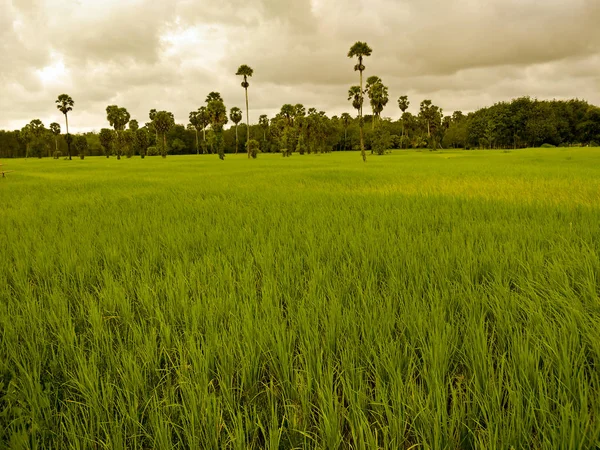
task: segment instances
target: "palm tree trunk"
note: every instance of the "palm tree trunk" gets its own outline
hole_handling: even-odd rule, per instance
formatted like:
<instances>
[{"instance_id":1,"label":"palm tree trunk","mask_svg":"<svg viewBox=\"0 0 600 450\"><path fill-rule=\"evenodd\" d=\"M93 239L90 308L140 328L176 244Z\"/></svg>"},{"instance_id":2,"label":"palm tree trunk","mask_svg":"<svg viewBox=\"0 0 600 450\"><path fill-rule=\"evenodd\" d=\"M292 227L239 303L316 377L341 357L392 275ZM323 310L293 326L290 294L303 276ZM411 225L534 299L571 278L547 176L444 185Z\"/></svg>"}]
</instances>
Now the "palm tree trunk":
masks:
<instances>
[{"instance_id":1,"label":"palm tree trunk","mask_svg":"<svg viewBox=\"0 0 600 450\"><path fill-rule=\"evenodd\" d=\"M206 151L206 138L205 127L203 127L203 153L207 152Z\"/></svg>"},{"instance_id":2,"label":"palm tree trunk","mask_svg":"<svg viewBox=\"0 0 600 450\"><path fill-rule=\"evenodd\" d=\"M248 141L250 140L250 136L249 117L249 109L248 94L248 90L246 86L245 90L246 104L247 128L247 138L246 145L248 154L248 158L251 158L250 149L248 145ZM246 76L244 76L244 80L246 83Z\"/></svg>"},{"instance_id":3,"label":"palm tree trunk","mask_svg":"<svg viewBox=\"0 0 600 450\"><path fill-rule=\"evenodd\" d=\"M68 119L68 115L66 114L65 113L67 137L68 135L69 137L68 141L67 139L68 152L69 160L72 160L71 155L71 142L69 134Z\"/></svg>"},{"instance_id":4,"label":"palm tree trunk","mask_svg":"<svg viewBox=\"0 0 600 450\"><path fill-rule=\"evenodd\" d=\"M345 127L344 144L344 150L347 150L347 127Z\"/></svg>"},{"instance_id":5,"label":"palm tree trunk","mask_svg":"<svg viewBox=\"0 0 600 450\"><path fill-rule=\"evenodd\" d=\"M364 99L363 98L363 73L361 69L360 71L360 94L361 98L360 113L360 133L361 153L363 161L364 162L366 162L366 154L364 144L363 121L362 108ZM359 61L359 65L363 63Z\"/></svg>"},{"instance_id":6,"label":"palm tree trunk","mask_svg":"<svg viewBox=\"0 0 600 450\"><path fill-rule=\"evenodd\" d=\"M58 152L58 144L57 137L55 134L55 151Z\"/></svg>"},{"instance_id":7,"label":"palm tree trunk","mask_svg":"<svg viewBox=\"0 0 600 450\"><path fill-rule=\"evenodd\" d=\"M236 149L235 154L239 153L238 152L238 125L236 122L235 126L236 140Z\"/></svg>"},{"instance_id":8,"label":"palm tree trunk","mask_svg":"<svg viewBox=\"0 0 600 450\"><path fill-rule=\"evenodd\" d=\"M195 129L196 144L197 150L197 155L199 155L199 146L198 131L196 127Z\"/></svg>"}]
</instances>

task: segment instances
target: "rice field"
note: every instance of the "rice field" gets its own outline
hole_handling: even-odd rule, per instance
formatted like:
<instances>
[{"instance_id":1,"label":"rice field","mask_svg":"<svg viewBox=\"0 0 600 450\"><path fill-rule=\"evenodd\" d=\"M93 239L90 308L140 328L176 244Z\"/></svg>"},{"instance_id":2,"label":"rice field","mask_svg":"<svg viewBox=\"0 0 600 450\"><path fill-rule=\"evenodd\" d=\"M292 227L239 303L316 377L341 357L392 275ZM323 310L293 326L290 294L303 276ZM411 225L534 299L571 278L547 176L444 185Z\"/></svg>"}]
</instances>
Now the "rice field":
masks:
<instances>
[{"instance_id":1,"label":"rice field","mask_svg":"<svg viewBox=\"0 0 600 450\"><path fill-rule=\"evenodd\" d=\"M4 169L15 171L0 181L0 448L51 449L588 449L600 446L600 149L542 149L517 151L396 152L362 163L357 153L300 156L260 155L258 160L229 155L223 163L214 156L72 160L4 160Z\"/></svg>"}]
</instances>

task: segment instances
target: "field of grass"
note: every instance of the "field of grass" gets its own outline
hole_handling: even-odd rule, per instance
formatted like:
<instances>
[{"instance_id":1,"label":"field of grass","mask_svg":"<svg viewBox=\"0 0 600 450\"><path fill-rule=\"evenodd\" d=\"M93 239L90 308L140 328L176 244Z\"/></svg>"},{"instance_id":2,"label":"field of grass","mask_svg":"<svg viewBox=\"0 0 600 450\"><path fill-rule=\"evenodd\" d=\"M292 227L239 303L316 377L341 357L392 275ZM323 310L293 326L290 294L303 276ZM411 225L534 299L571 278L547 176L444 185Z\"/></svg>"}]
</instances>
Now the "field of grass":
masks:
<instances>
[{"instance_id":1,"label":"field of grass","mask_svg":"<svg viewBox=\"0 0 600 450\"><path fill-rule=\"evenodd\" d=\"M300 156L261 155L256 161L229 155L223 163L214 156L169 157L165 159L4 160L4 169L16 171L0 181L0 448L145 449L293 449L418 449L589 449L600 445L600 149L553 149L504 152L397 152L362 163L358 153Z\"/></svg>"}]
</instances>

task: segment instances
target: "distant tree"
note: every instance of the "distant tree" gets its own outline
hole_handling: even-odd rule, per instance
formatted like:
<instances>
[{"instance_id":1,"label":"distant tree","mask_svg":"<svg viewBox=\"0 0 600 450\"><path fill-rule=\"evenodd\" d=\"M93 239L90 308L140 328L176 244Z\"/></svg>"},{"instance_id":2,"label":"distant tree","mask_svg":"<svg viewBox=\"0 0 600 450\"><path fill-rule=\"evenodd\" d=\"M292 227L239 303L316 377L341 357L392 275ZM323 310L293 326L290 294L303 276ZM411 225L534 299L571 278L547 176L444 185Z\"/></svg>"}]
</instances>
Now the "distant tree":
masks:
<instances>
[{"instance_id":1,"label":"distant tree","mask_svg":"<svg viewBox=\"0 0 600 450\"><path fill-rule=\"evenodd\" d=\"M85 155L88 150L88 142L85 136L79 135L74 137L74 144L79 156L82 161L85 157Z\"/></svg>"},{"instance_id":2,"label":"distant tree","mask_svg":"<svg viewBox=\"0 0 600 450\"><path fill-rule=\"evenodd\" d=\"M174 117L172 113L165 111L159 111L156 115L155 120L154 120L157 133L162 134L163 137L161 149L161 154L164 159L167 155L167 144L166 135L170 129L174 126Z\"/></svg>"},{"instance_id":3,"label":"distant tree","mask_svg":"<svg viewBox=\"0 0 600 450\"><path fill-rule=\"evenodd\" d=\"M363 126L364 126L362 113L363 99L363 74L365 67L363 64L363 59L371 55L373 50L364 42L356 42L350 49L348 56L350 58L358 57L358 64L355 65L354 70L360 72L360 84L359 88L360 104L358 112L359 112L360 139L361 147L361 154L364 162L366 162L366 155L364 143L364 135Z\"/></svg>"},{"instance_id":4,"label":"distant tree","mask_svg":"<svg viewBox=\"0 0 600 450\"><path fill-rule=\"evenodd\" d=\"M220 95L211 97L210 94L207 100L207 112L211 124L211 128L214 134L214 145L218 154L220 159L224 160L223 129L224 126L228 121L226 108Z\"/></svg>"},{"instance_id":5,"label":"distant tree","mask_svg":"<svg viewBox=\"0 0 600 450\"><path fill-rule=\"evenodd\" d=\"M251 139L247 144L248 148L250 149L250 153L252 158L256 159L257 156L260 150L258 141Z\"/></svg>"},{"instance_id":6,"label":"distant tree","mask_svg":"<svg viewBox=\"0 0 600 450\"><path fill-rule=\"evenodd\" d=\"M203 134L203 153L207 153L206 136L206 129L210 124L210 122L207 110L205 106L203 106L198 109L197 118L199 126L202 130Z\"/></svg>"},{"instance_id":7,"label":"distant tree","mask_svg":"<svg viewBox=\"0 0 600 450\"><path fill-rule=\"evenodd\" d=\"M113 142L114 140L114 134L112 130L106 128L100 129L99 137L100 143L102 147L107 158L110 156Z\"/></svg>"},{"instance_id":8,"label":"distant tree","mask_svg":"<svg viewBox=\"0 0 600 450\"><path fill-rule=\"evenodd\" d=\"M398 105L403 115L407 110L410 104L410 103L407 96L405 95L399 97L398 101ZM402 122L402 138L404 138L405 134L405 124L403 120Z\"/></svg>"},{"instance_id":9,"label":"distant tree","mask_svg":"<svg viewBox=\"0 0 600 450\"><path fill-rule=\"evenodd\" d=\"M116 135L114 142L114 146L118 161L121 157L126 139L123 139L122 134L130 119L130 114L125 108L114 105L109 105L106 109L108 123L114 128Z\"/></svg>"},{"instance_id":10,"label":"distant tree","mask_svg":"<svg viewBox=\"0 0 600 450\"><path fill-rule=\"evenodd\" d=\"M43 155L48 146L47 144L46 137L47 130L41 120L37 119L33 119L29 125L29 129L31 133L30 148L31 156L35 156L41 159Z\"/></svg>"},{"instance_id":11,"label":"distant tree","mask_svg":"<svg viewBox=\"0 0 600 450\"><path fill-rule=\"evenodd\" d=\"M61 128L59 124L55 122L54 122L50 124L50 130L54 136L55 144L55 151L58 152L58 136L59 136L61 132Z\"/></svg>"},{"instance_id":12,"label":"distant tree","mask_svg":"<svg viewBox=\"0 0 600 450\"><path fill-rule=\"evenodd\" d=\"M381 114L389 100L388 89L379 77L374 76L367 79L367 91L371 104L373 115L373 122L372 127L375 128L375 122L381 119Z\"/></svg>"},{"instance_id":13,"label":"distant tree","mask_svg":"<svg viewBox=\"0 0 600 450\"><path fill-rule=\"evenodd\" d=\"M154 122L157 114L157 110L155 109L151 109L149 113L149 118L151 122L149 123L151 123L155 133L155 142L158 147L158 132L156 129L155 124Z\"/></svg>"},{"instance_id":14,"label":"distant tree","mask_svg":"<svg viewBox=\"0 0 600 450\"><path fill-rule=\"evenodd\" d=\"M352 119L351 115L347 113L343 113L340 118L344 128L344 150L347 150L347 133L348 127L352 120Z\"/></svg>"},{"instance_id":15,"label":"distant tree","mask_svg":"<svg viewBox=\"0 0 600 450\"><path fill-rule=\"evenodd\" d=\"M189 122L193 129L195 133L196 150L198 155L200 153L199 146L199 142L198 131L199 131L201 127L199 117L199 111L193 111L189 113Z\"/></svg>"},{"instance_id":16,"label":"distant tree","mask_svg":"<svg viewBox=\"0 0 600 450\"><path fill-rule=\"evenodd\" d=\"M248 143L250 139L249 111L248 93L248 89L249 85L248 78L253 76L253 69L247 65L244 64L239 67L236 73L237 76L243 76L243 81L240 85L245 89L246 105L247 127L247 136L246 143ZM248 154L248 158L252 157L249 147L247 150Z\"/></svg>"},{"instance_id":17,"label":"distant tree","mask_svg":"<svg viewBox=\"0 0 600 450\"><path fill-rule=\"evenodd\" d=\"M68 113L73 110L74 102L70 96L66 94L61 94L56 101L57 109L61 111L64 114L66 122L66 133L69 137ZM69 138L66 139L68 148L68 157L70 161L72 159L71 154L71 149L70 145L72 140Z\"/></svg>"},{"instance_id":18,"label":"distant tree","mask_svg":"<svg viewBox=\"0 0 600 450\"><path fill-rule=\"evenodd\" d=\"M135 141L136 149L143 160L147 154L147 150L149 146L149 139L148 132L146 128L139 128L135 133Z\"/></svg>"},{"instance_id":19,"label":"distant tree","mask_svg":"<svg viewBox=\"0 0 600 450\"><path fill-rule=\"evenodd\" d=\"M129 130L130 130L135 133L139 128L139 124L137 120L133 119L132 118L129 122Z\"/></svg>"},{"instance_id":20,"label":"distant tree","mask_svg":"<svg viewBox=\"0 0 600 450\"><path fill-rule=\"evenodd\" d=\"M259 126L262 128L263 132L263 152L266 146L266 135L269 130L269 120L267 116L267 115L262 114L259 118Z\"/></svg>"},{"instance_id":21,"label":"distant tree","mask_svg":"<svg viewBox=\"0 0 600 450\"><path fill-rule=\"evenodd\" d=\"M218 92L213 91L209 93L206 98L206 103L208 104L209 102L214 100L217 101L223 102L223 99L220 93Z\"/></svg>"},{"instance_id":22,"label":"distant tree","mask_svg":"<svg viewBox=\"0 0 600 450\"><path fill-rule=\"evenodd\" d=\"M241 109L237 107L233 107L230 111L230 115L229 117L231 121L235 124L235 154L239 153L238 152L238 125L239 123L242 119L242 113Z\"/></svg>"},{"instance_id":23,"label":"distant tree","mask_svg":"<svg viewBox=\"0 0 600 450\"><path fill-rule=\"evenodd\" d=\"M441 129L442 111L439 107L432 104L432 100L424 100L420 105L419 118L426 127L428 140L429 140L430 146L433 150L437 150L437 144L436 133Z\"/></svg>"}]
</instances>

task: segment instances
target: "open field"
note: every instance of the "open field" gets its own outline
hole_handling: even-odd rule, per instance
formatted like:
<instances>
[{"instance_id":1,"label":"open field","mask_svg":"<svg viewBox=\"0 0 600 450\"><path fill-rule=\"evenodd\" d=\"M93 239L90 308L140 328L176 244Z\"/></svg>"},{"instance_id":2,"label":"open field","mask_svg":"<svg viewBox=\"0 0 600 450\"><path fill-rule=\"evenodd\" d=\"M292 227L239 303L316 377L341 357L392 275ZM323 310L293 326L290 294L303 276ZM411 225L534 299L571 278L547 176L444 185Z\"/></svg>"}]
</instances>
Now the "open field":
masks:
<instances>
[{"instance_id":1,"label":"open field","mask_svg":"<svg viewBox=\"0 0 600 450\"><path fill-rule=\"evenodd\" d=\"M600 444L600 149L551 149L502 152L397 152L362 163L358 153L300 156L260 155L258 161L229 155L223 163L214 156L72 160L3 160L5 170L15 170L0 182L0 447L98 449L143 448L266 448L373 449L378 448L585 449Z\"/></svg>"}]
</instances>

